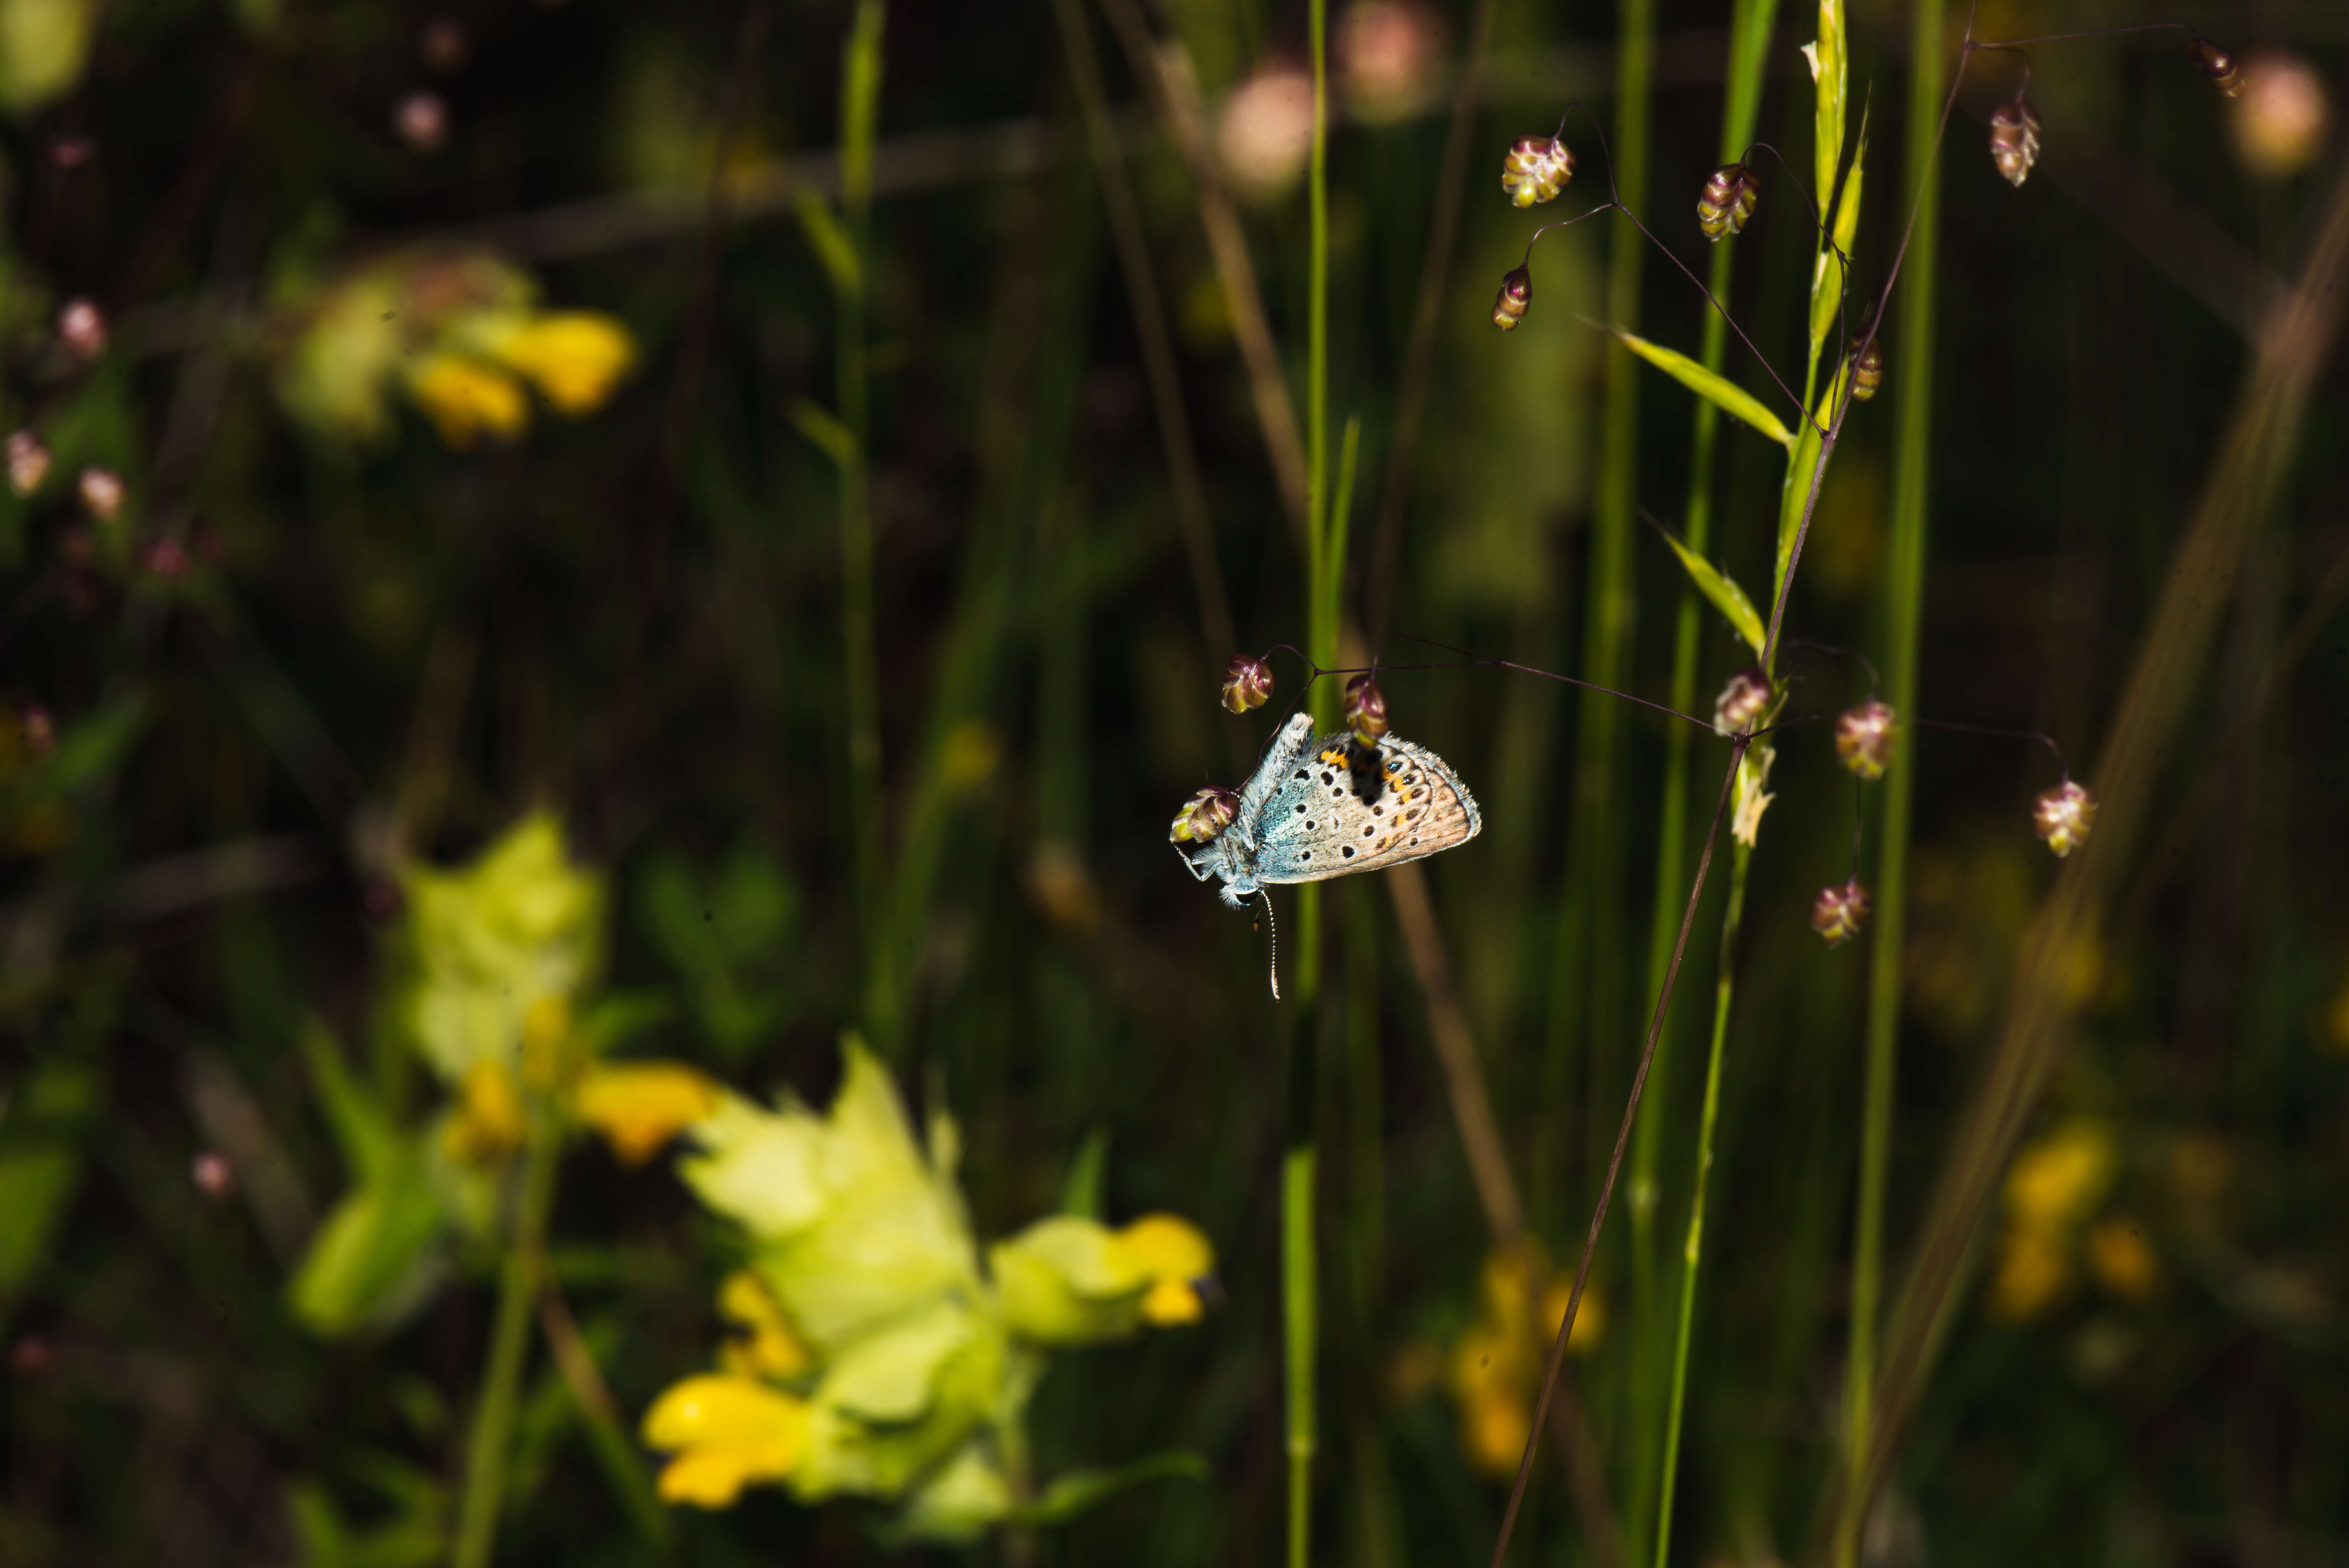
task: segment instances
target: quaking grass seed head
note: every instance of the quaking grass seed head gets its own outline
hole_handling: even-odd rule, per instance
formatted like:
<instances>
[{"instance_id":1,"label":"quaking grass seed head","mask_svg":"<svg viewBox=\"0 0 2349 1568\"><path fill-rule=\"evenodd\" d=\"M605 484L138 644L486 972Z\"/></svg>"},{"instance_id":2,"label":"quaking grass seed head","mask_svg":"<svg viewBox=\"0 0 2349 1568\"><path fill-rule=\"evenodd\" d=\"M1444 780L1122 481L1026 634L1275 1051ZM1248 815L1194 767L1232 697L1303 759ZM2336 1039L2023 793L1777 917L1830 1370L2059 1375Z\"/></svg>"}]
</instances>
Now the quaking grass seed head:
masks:
<instances>
[{"instance_id":1,"label":"quaking grass seed head","mask_svg":"<svg viewBox=\"0 0 2349 1568\"><path fill-rule=\"evenodd\" d=\"M1990 148L1996 170L2013 185L2018 189L2027 181L2041 148L2041 125L2034 112L2020 97L1995 108L1991 119Z\"/></svg>"},{"instance_id":2,"label":"quaking grass seed head","mask_svg":"<svg viewBox=\"0 0 2349 1568\"><path fill-rule=\"evenodd\" d=\"M2241 96L2246 84L2241 67L2235 57L2196 33L2189 38L2189 57L2224 98L2233 98Z\"/></svg>"},{"instance_id":3,"label":"quaking grass seed head","mask_svg":"<svg viewBox=\"0 0 2349 1568\"><path fill-rule=\"evenodd\" d=\"M1170 841L1176 844L1205 843L1221 835L1237 818L1239 796L1228 788L1212 787L1194 793L1178 813L1170 829Z\"/></svg>"},{"instance_id":4,"label":"quaking grass seed head","mask_svg":"<svg viewBox=\"0 0 2349 1568\"><path fill-rule=\"evenodd\" d=\"M1530 306L1530 274L1527 266L1520 265L1506 274L1495 303L1493 319L1495 325L1504 332L1513 331L1524 319Z\"/></svg>"},{"instance_id":5,"label":"quaking grass seed head","mask_svg":"<svg viewBox=\"0 0 2349 1568\"><path fill-rule=\"evenodd\" d=\"M1854 359L1851 396L1857 401L1871 400L1880 388L1883 377L1885 358L1881 337L1880 333L1866 342Z\"/></svg>"},{"instance_id":6,"label":"quaking grass seed head","mask_svg":"<svg viewBox=\"0 0 2349 1568\"><path fill-rule=\"evenodd\" d=\"M1740 233L1754 211L1759 195L1759 175L1741 163L1732 163L1717 170L1707 179L1697 204L1700 229L1710 242Z\"/></svg>"},{"instance_id":7,"label":"quaking grass seed head","mask_svg":"<svg viewBox=\"0 0 2349 1568\"><path fill-rule=\"evenodd\" d=\"M1894 709L1888 704L1873 700L1842 712L1836 723L1833 742L1842 765L1856 777L1867 781L1879 780L1886 773L1898 721Z\"/></svg>"},{"instance_id":8,"label":"quaking grass seed head","mask_svg":"<svg viewBox=\"0 0 2349 1568\"><path fill-rule=\"evenodd\" d=\"M2056 857L2063 859L2090 838L2098 809L2097 799L2086 787L2067 779L2061 785L2042 793L2034 799L2033 810L2034 831Z\"/></svg>"},{"instance_id":9,"label":"quaking grass seed head","mask_svg":"<svg viewBox=\"0 0 2349 1568\"><path fill-rule=\"evenodd\" d=\"M1389 725L1386 702L1373 677L1366 674L1352 677L1346 685L1343 709L1344 720L1354 739L1362 747L1373 747L1388 732Z\"/></svg>"},{"instance_id":10,"label":"quaking grass seed head","mask_svg":"<svg viewBox=\"0 0 2349 1568\"><path fill-rule=\"evenodd\" d=\"M1810 918L1811 927L1822 936L1830 947L1837 946L1858 933L1872 909L1872 896L1855 877L1843 885L1823 888L1815 901Z\"/></svg>"},{"instance_id":11,"label":"quaking grass seed head","mask_svg":"<svg viewBox=\"0 0 2349 1568\"><path fill-rule=\"evenodd\" d=\"M1775 694L1768 674L1758 665L1733 674L1716 700L1714 727L1722 736L1732 737L1748 730L1762 718L1771 705Z\"/></svg>"},{"instance_id":12,"label":"quaking grass seed head","mask_svg":"<svg viewBox=\"0 0 2349 1568\"><path fill-rule=\"evenodd\" d=\"M20 429L8 435L5 442L5 466L9 486L16 497L26 497L39 488L52 466L52 455L48 448L31 430Z\"/></svg>"},{"instance_id":13,"label":"quaking grass seed head","mask_svg":"<svg viewBox=\"0 0 2349 1568\"><path fill-rule=\"evenodd\" d=\"M1241 654L1233 655L1228 664L1220 692L1221 706L1235 715L1242 714L1263 706L1274 693L1273 673L1265 661Z\"/></svg>"},{"instance_id":14,"label":"quaking grass seed head","mask_svg":"<svg viewBox=\"0 0 2349 1568\"><path fill-rule=\"evenodd\" d=\"M1516 205L1522 208L1554 200L1569 184L1575 170L1574 157L1559 137L1526 136L1516 139L1505 159L1501 186Z\"/></svg>"}]
</instances>

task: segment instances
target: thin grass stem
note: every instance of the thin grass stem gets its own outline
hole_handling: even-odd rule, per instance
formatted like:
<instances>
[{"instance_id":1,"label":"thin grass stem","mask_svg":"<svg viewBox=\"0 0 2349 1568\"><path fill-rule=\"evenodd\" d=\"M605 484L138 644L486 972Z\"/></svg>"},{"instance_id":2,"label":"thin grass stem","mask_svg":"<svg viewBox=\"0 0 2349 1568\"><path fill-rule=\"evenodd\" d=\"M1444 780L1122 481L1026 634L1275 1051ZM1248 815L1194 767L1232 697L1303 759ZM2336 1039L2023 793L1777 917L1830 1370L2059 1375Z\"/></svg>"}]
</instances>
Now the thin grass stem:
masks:
<instances>
[{"instance_id":1,"label":"thin grass stem","mask_svg":"<svg viewBox=\"0 0 2349 1568\"><path fill-rule=\"evenodd\" d=\"M520 1173L520 1194L512 1244L503 1251L490 1353L467 1444L464 1486L450 1568L487 1568L492 1561L507 1480L509 1457L536 1291L536 1274L552 1208L560 1149L559 1134L543 1107L533 1107Z\"/></svg>"}]
</instances>

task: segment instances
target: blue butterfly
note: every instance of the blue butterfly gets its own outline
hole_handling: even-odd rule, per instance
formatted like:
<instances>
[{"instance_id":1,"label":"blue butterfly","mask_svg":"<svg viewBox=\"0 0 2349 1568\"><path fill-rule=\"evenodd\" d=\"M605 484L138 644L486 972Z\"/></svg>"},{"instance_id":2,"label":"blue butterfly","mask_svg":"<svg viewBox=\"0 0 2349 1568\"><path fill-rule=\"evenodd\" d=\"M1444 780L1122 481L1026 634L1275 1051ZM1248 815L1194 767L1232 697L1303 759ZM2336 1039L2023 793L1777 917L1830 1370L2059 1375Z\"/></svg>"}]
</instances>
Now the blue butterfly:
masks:
<instances>
[{"instance_id":1,"label":"blue butterfly","mask_svg":"<svg viewBox=\"0 0 2349 1568\"><path fill-rule=\"evenodd\" d=\"M1416 745L1387 736L1372 749L1357 747L1344 730L1313 740L1310 715L1293 715L1235 802L1222 790L1219 810L1229 810L1229 824L1209 836L1179 821L1174 837L1195 878L1222 877L1221 897L1235 909L1269 885L1314 882L1396 865L1457 846L1481 831L1481 814L1471 794L1442 759ZM1185 839L1205 839L1196 848L1185 847Z\"/></svg>"}]
</instances>

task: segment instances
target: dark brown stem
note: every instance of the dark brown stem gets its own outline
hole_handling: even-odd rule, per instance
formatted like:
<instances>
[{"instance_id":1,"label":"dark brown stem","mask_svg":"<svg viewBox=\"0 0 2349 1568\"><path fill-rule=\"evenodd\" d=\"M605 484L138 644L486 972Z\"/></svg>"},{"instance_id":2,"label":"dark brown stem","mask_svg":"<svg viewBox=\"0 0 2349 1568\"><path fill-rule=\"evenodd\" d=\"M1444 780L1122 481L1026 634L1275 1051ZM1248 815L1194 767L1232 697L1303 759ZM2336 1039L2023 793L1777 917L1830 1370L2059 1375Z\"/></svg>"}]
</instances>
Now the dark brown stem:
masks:
<instances>
[{"instance_id":1,"label":"dark brown stem","mask_svg":"<svg viewBox=\"0 0 2349 1568\"><path fill-rule=\"evenodd\" d=\"M1539 1437L1558 1379L1599 1237L1601 1232L1684 954L1715 848L1719 825L1752 738L1741 737L1733 743L1733 756L1712 815L1689 898L1628 1098L1626 1107L1582 1248L1568 1305L1549 1355L1526 1445L1506 1508L1491 1561L1492 1568L1501 1567L1522 1504Z\"/></svg>"}]
</instances>

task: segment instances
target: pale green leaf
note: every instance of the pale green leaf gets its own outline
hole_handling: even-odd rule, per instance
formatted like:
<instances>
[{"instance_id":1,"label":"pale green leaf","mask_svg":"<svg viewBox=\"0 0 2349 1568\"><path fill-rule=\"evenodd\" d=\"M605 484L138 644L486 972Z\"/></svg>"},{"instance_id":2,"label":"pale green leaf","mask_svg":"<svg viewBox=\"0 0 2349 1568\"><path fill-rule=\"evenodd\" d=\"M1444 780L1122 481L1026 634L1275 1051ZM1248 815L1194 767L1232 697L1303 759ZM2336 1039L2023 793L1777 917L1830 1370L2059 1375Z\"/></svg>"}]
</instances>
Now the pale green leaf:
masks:
<instances>
[{"instance_id":1,"label":"pale green leaf","mask_svg":"<svg viewBox=\"0 0 2349 1568\"><path fill-rule=\"evenodd\" d=\"M1728 414L1743 421L1782 446L1792 445L1794 435L1762 402L1717 372L1687 356L1617 328L1609 328L1626 346Z\"/></svg>"},{"instance_id":2,"label":"pale green leaf","mask_svg":"<svg viewBox=\"0 0 2349 1568\"><path fill-rule=\"evenodd\" d=\"M1203 1481L1208 1478L1208 1467L1200 1456L1182 1450L1154 1455L1114 1470L1083 1470L1068 1472L1053 1480L1033 1503L1014 1511L1008 1518L1014 1522L1035 1525L1051 1525L1068 1522L1116 1493L1141 1483L1160 1479L1176 1479Z\"/></svg>"},{"instance_id":3,"label":"pale green leaf","mask_svg":"<svg viewBox=\"0 0 2349 1568\"><path fill-rule=\"evenodd\" d=\"M1697 588L1760 655L1764 642L1764 624L1748 595L1735 582L1671 534L1660 529Z\"/></svg>"},{"instance_id":4,"label":"pale green leaf","mask_svg":"<svg viewBox=\"0 0 2349 1568\"><path fill-rule=\"evenodd\" d=\"M0 1314L15 1302L45 1259L78 1186L84 1164L84 1138L98 1115L102 1083L95 1068L73 1060L44 1061L8 1085L5 1105L0 1105Z\"/></svg>"},{"instance_id":5,"label":"pale green leaf","mask_svg":"<svg viewBox=\"0 0 2349 1568\"><path fill-rule=\"evenodd\" d=\"M839 294L854 294L859 285L859 267L856 251L835 214L819 193L804 185L794 192L795 211L811 246Z\"/></svg>"},{"instance_id":6,"label":"pale green leaf","mask_svg":"<svg viewBox=\"0 0 2349 1568\"><path fill-rule=\"evenodd\" d=\"M1816 189L1822 209L1833 197L1846 127L1847 53L1844 0L1819 0L1817 39L1806 52L1810 57L1816 88Z\"/></svg>"},{"instance_id":7,"label":"pale green leaf","mask_svg":"<svg viewBox=\"0 0 2349 1568\"><path fill-rule=\"evenodd\" d=\"M856 443L853 432L834 416L809 399L802 397L795 401L789 411L792 421L803 436L843 468L850 465L855 456Z\"/></svg>"},{"instance_id":8,"label":"pale green leaf","mask_svg":"<svg viewBox=\"0 0 2349 1568\"><path fill-rule=\"evenodd\" d=\"M1814 280L1809 323L1813 353L1818 352L1832 335L1840 315L1854 333L1860 325L1857 315L1842 308L1850 285L1846 267L1834 257L1823 252L1819 256ZM1832 231L1836 247L1846 256L1850 255L1855 240L1864 186L1864 160L1868 140L1868 115L1865 109L1856 148L1835 211Z\"/></svg>"}]
</instances>

